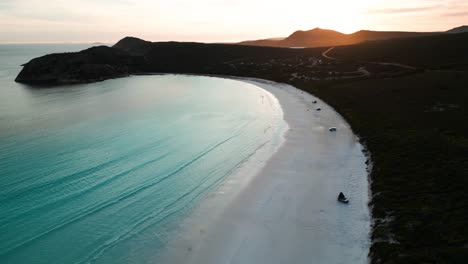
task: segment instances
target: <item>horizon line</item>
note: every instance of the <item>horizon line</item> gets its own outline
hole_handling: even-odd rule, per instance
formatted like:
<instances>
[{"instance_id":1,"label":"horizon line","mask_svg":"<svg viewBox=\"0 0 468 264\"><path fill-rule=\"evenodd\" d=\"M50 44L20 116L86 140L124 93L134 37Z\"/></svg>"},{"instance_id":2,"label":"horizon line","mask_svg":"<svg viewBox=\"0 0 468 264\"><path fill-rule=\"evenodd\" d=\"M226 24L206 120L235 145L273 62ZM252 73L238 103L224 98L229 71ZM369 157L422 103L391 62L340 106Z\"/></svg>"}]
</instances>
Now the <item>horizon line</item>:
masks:
<instances>
[{"instance_id":1,"label":"horizon line","mask_svg":"<svg viewBox=\"0 0 468 264\"><path fill-rule=\"evenodd\" d=\"M228 44L232 43L236 43L246 41L258 40L267 39L282 38L286 38L295 32L302 31L310 31L315 29L328 30L337 32L346 35L351 35L361 31L387 32L403 32L426 33L443 33L456 28L468 26L468 25L460 25L445 30L425 31L418 31L396 30L383 30L361 29L355 31L351 33L344 33L338 30L320 27L316 27L309 29L299 29L294 31L286 36L278 37L254 38L231 41L216 41L210 40L206 41L188 40L150 40L143 38L133 36L129 35L122 37L116 41L31 41L19 42L21 41L4 42L0 41L0 45L12 45L43 44L43 45L50 44L93 44L112 45L116 43L120 40L126 37L133 37L153 42L192 42L213 44L218 43Z\"/></svg>"}]
</instances>

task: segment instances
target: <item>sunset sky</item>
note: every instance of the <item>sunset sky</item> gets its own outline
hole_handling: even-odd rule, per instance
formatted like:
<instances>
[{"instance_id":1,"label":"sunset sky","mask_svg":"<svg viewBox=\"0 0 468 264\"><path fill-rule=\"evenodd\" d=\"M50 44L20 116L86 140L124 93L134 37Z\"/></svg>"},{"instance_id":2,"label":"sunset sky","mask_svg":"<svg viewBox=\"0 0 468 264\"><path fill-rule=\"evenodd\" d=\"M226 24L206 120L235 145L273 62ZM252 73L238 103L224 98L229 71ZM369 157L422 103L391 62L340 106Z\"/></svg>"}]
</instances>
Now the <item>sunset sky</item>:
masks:
<instances>
[{"instance_id":1,"label":"sunset sky","mask_svg":"<svg viewBox=\"0 0 468 264\"><path fill-rule=\"evenodd\" d=\"M285 1L263 0L48 0L0 0L0 43L36 42L114 42L123 37L129 35L155 41L161 40L200 41L212 42L217 41L227 42L262 38L286 36L298 29L306 30L317 27L337 30L348 34L360 29L416 31L442 31L468 23L468 0L354 0L291 0Z\"/></svg>"}]
</instances>

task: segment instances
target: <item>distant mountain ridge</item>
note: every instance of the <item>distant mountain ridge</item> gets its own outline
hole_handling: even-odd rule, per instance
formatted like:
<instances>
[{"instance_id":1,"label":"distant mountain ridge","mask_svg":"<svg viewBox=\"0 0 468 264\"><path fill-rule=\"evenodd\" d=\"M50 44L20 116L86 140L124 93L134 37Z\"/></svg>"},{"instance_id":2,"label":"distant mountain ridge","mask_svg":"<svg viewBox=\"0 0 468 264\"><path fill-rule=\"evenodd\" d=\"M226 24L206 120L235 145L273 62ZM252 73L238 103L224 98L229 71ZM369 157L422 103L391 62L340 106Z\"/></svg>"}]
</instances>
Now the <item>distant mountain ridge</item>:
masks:
<instances>
[{"instance_id":1,"label":"distant mountain ridge","mask_svg":"<svg viewBox=\"0 0 468 264\"><path fill-rule=\"evenodd\" d=\"M396 38L418 37L451 33L459 33L468 32L468 26L462 26L443 32L415 32L393 31L379 31L361 30L351 34L345 34L337 31L326 29L316 28L305 31L300 30L295 32L283 39L267 39L243 41L236 44L242 45L260 46L283 47L320 47L346 45L356 44L367 41L391 39Z\"/></svg>"},{"instance_id":2,"label":"distant mountain ridge","mask_svg":"<svg viewBox=\"0 0 468 264\"><path fill-rule=\"evenodd\" d=\"M468 25L462 25L464 26L457 27L447 31L447 33L463 33L468 32Z\"/></svg>"}]
</instances>

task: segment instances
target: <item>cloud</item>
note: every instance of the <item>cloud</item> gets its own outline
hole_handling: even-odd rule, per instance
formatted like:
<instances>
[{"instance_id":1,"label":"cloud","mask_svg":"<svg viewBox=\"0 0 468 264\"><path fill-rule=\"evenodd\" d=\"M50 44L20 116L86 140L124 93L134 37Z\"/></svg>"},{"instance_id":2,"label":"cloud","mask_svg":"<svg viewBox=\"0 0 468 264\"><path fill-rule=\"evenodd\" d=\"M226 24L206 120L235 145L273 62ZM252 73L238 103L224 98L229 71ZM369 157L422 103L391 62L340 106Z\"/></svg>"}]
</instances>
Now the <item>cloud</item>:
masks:
<instances>
[{"instance_id":1,"label":"cloud","mask_svg":"<svg viewBox=\"0 0 468 264\"><path fill-rule=\"evenodd\" d=\"M461 17L466 16L468 19L468 11L463 11L461 12L453 12L445 13L444 16L459 17Z\"/></svg>"},{"instance_id":2,"label":"cloud","mask_svg":"<svg viewBox=\"0 0 468 264\"><path fill-rule=\"evenodd\" d=\"M411 7L407 8L394 8L376 9L368 10L368 14L390 15L395 14L413 13L422 12L433 10L440 8L440 6L439 5L435 5L433 6Z\"/></svg>"}]
</instances>

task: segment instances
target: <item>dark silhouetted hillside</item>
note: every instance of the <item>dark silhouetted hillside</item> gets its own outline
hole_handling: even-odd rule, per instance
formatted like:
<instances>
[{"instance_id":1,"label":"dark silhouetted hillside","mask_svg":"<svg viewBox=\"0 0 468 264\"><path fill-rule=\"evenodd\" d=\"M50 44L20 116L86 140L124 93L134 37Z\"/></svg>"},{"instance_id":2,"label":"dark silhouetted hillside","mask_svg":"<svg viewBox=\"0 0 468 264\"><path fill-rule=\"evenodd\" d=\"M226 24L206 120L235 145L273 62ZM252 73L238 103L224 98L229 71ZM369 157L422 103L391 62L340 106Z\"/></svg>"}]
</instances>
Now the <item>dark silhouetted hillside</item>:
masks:
<instances>
[{"instance_id":1,"label":"dark silhouetted hillside","mask_svg":"<svg viewBox=\"0 0 468 264\"><path fill-rule=\"evenodd\" d=\"M286 58L319 56L322 50L310 49L291 49L268 47L261 47L225 44L211 44L184 42L150 42L127 36L112 47L101 46L74 53L52 54L36 58L25 64L23 69L16 78L16 82L32 84L58 84L85 83L125 76L132 74L161 72L200 73L233 74L234 66L230 65L231 61L250 59L267 61L273 58Z\"/></svg>"},{"instance_id":2,"label":"dark silhouetted hillside","mask_svg":"<svg viewBox=\"0 0 468 264\"><path fill-rule=\"evenodd\" d=\"M138 38L132 37L125 37L116 43L113 47L122 50L126 51L132 54L140 55L144 54L150 50L152 42L146 41Z\"/></svg>"},{"instance_id":3,"label":"dark silhouetted hillside","mask_svg":"<svg viewBox=\"0 0 468 264\"><path fill-rule=\"evenodd\" d=\"M437 69L450 68L468 68L468 33L462 33L460 34L445 34L439 35L400 39L394 39L379 41L371 41L353 45L336 47L328 55L338 59L364 61L400 63L418 67Z\"/></svg>"},{"instance_id":4,"label":"dark silhouetted hillside","mask_svg":"<svg viewBox=\"0 0 468 264\"><path fill-rule=\"evenodd\" d=\"M265 69L274 68L280 73L292 71L306 74L309 70L296 68L303 64L294 65L293 60L310 62L313 58L317 58L324 49L296 49L224 44L212 44L181 42L150 42L135 38L126 37L112 47L101 46L75 53L54 54L34 59L27 63L15 81L26 83L71 83L90 82L140 73L166 72L244 75L254 72L263 72L269 74ZM459 34L442 34L430 36L384 40L369 41L358 44L337 47L327 55L343 60L362 62L374 62L399 63L426 69L468 69L468 32ZM314 29L314 36L326 36L330 39L338 39L341 33L333 31ZM301 44L310 43L308 37L311 32L296 32L286 40L301 39ZM240 70L240 65L235 66L232 62L241 61L249 61L253 68L248 71ZM322 69L316 72L319 76L321 71L330 71ZM278 60L286 60L292 61L287 63ZM359 34L368 34L366 31Z\"/></svg>"},{"instance_id":5,"label":"dark silhouetted hillside","mask_svg":"<svg viewBox=\"0 0 468 264\"><path fill-rule=\"evenodd\" d=\"M376 31L362 30L349 35L348 35L350 39L354 42L353 44L366 41L381 40L391 39L398 38L405 38L425 36L431 35L442 34L435 32L414 32L392 31Z\"/></svg>"},{"instance_id":6,"label":"dark silhouetted hillside","mask_svg":"<svg viewBox=\"0 0 468 264\"><path fill-rule=\"evenodd\" d=\"M338 45L347 45L349 41L345 34L336 31L318 28L314 28L314 29L306 31L297 31L292 34L286 38L282 39L273 39L257 40L241 42L238 44L244 45L261 46L284 47L318 47Z\"/></svg>"},{"instance_id":7,"label":"dark silhouetted hillside","mask_svg":"<svg viewBox=\"0 0 468 264\"><path fill-rule=\"evenodd\" d=\"M141 71L141 67L145 64L143 57L133 56L123 50L118 49L105 46L98 46L74 53L62 53L46 55L32 60L24 65L24 67L15 80L17 82L35 84L68 84L99 81L107 79L126 76L132 73Z\"/></svg>"},{"instance_id":8,"label":"dark silhouetted hillside","mask_svg":"<svg viewBox=\"0 0 468 264\"><path fill-rule=\"evenodd\" d=\"M468 26L464 25L464 26L457 27L447 31L447 33L463 33L468 32Z\"/></svg>"},{"instance_id":9,"label":"dark silhouetted hillside","mask_svg":"<svg viewBox=\"0 0 468 264\"><path fill-rule=\"evenodd\" d=\"M336 45L344 45L348 44L348 40L345 34L336 31L324 29L317 28L307 31L297 31L292 34L288 37L280 42L282 47L314 47Z\"/></svg>"},{"instance_id":10,"label":"dark silhouetted hillside","mask_svg":"<svg viewBox=\"0 0 468 264\"><path fill-rule=\"evenodd\" d=\"M431 35L444 34L444 32L411 32L389 31L377 31L361 30L351 34L344 34L336 31L318 28L306 31L297 31L286 38L282 39L269 39L244 41L237 44L244 45L261 46L284 47L323 47L332 46L349 45L374 40L381 40L397 38L404 38L426 36Z\"/></svg>"}]
</instances>

